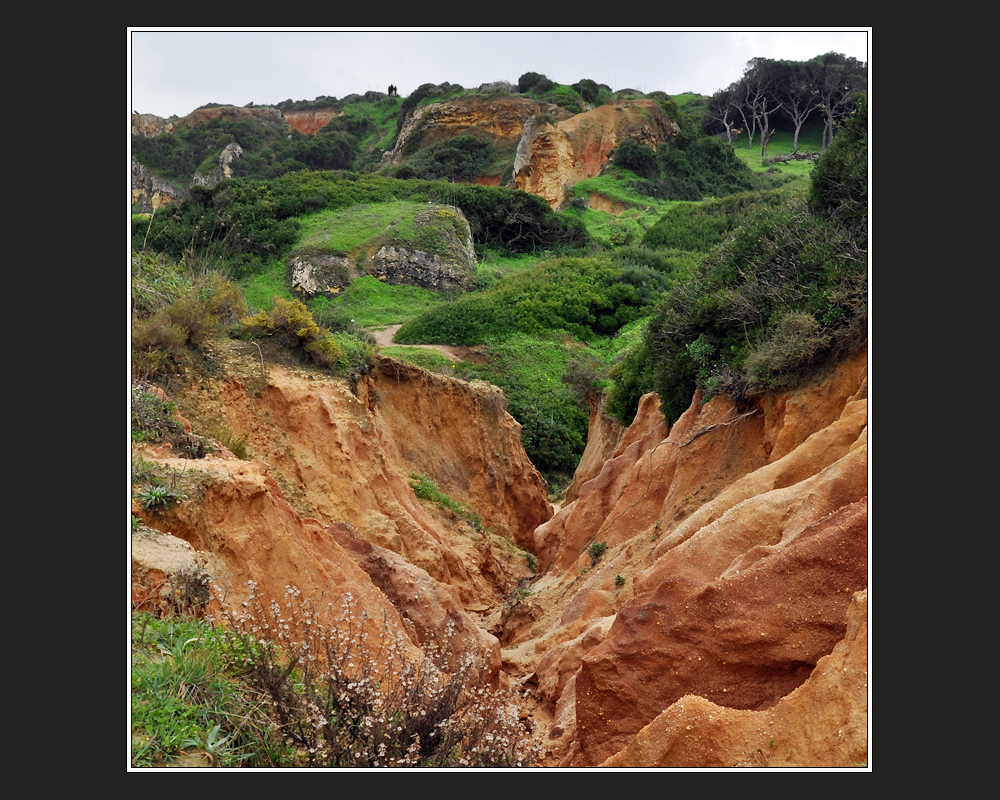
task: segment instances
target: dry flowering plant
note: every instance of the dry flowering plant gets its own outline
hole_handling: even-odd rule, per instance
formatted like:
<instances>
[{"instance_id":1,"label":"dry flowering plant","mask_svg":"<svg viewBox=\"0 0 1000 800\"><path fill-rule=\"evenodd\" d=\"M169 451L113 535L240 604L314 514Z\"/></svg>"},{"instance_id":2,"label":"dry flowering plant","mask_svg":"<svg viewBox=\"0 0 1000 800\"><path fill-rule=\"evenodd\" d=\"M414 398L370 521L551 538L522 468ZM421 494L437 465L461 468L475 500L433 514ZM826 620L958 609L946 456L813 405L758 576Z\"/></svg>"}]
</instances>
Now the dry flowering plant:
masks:
<instances>
[{"instance_id":1,"label":"dry flowering plant","mask_svg":"<svg viewBox=\"0 0 1000 800\"><path fill-rule=\"evenodd\" d=\"M294 587L287 587L284 603L263 600L250 580L248 598L236 607L221 603L234 659L245 682L269 699L277 732L300 754L303 765L322 767L405 767L428 766L512 767L533 765L538 756L540 746L523 721L513 698L485 684L483 661L468 654L446 673L453 628L440 646L424 647L425 657L414 661L406 639L384 619L378 635L370 635L377 628L349 592L320 612Z\"/></svg>"}]
</instances>

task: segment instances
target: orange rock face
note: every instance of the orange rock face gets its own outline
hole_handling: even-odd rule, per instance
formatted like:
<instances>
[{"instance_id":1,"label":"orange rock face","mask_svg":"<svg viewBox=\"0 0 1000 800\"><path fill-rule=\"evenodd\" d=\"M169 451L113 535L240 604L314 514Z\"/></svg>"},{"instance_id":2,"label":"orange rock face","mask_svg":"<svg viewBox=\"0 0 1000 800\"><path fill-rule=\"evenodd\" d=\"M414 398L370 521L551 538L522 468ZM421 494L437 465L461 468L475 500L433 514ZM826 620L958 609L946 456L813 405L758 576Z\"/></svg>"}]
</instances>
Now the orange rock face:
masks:
<instances>
[{"instance_id":1,"label":"orange rock face","mask_svg":"<svg viewBox=\"0 0 1000 800\"><path fill-rule=\"evenodd\" d=\"M386 358L356 384L268 362L265 378L258 359L232 350L173 396L195 432L223 428L247 434L248 461L221 449L207 459L173 459L167 448L144 448L144 457L173 467L187 499L156 512L132 507L163 539L144 529L133 545L133 598L157 608L171 603L172 571L203 570L231 600L241 600L253 580L261 597L280 600L291 584L317 605L352 594L373 637L398 632L414 658L455 630L453 659L479 658L490 681L524 691L535 700L535 718L546 732L547 766L853 766L867 763L867 550L867 351L860 351L799 391L763 398L739 410L723 398L695 401L671 429L664 423L655 394L644 397L632 426L622 432L592 419L592 451L563 507L553 517L544 482L527 459L498 389L432 374ZM432 478L443 492L480 514L480 528L412 492L410 475L418 472ZM538 575L532 575L521 546L538 556Z\"/></svg>"},{"instance_id":2,"label":"orange rock face","mask_svg":"<svg viewBox=\"0 0 1000 800\"><path fill-rule=\"evenodd\" d=\"M283 116L291 129L310 135L316 135L334 118L343 114L343 112L332 108L327 109L313 109L298 111L287 111Z\"/></svg>"},{"instance_id":3,"label":"orange rock face","mask_svg":"<svg viewBox=\"0 0 1000 800\"><path fill-rule=\"evenodd\" d=\"M504 97L492 98L464 97L420 107L405 122L390 160L397 164L402 157L404 148L425 147L464 134L478 135L490 139L496 146L514 145L520 140L526 121L540 109L536 102L520 97Z\"/></svg>"},{"instance_id":4,"label":"orange rock face","mask_svg":"<svg viewBox=\"0 0 1000 800\"><path fill-rule=\"evenodd\" d=\"M697 696L710 705L752 714L776 707L808 684L821 659L830 655L848 633L848 608L855 593L867 588L867 354L864 350L840 364L811 386L740 411L720 397L704 405L697 399L671 430L664 425L655 395L644 397L635 421L598 475L580 486L578 497L536 530L536 552L546 569L534 602L552 606L507 658L520 669L539 700L555 713L550 764L596 766L630 745L641 730L682 699ZM599 644L580 636L582 629L610 613L615 621ZM828 734L866 742L866 717L851 711L852 732ZM753 750L727 755L729 767L746 761ZM570 641L581 666L575 670L563 652ZM675 765L682 763L685 743L673 741ZM604 543L608 550L595 559L588 551L592 543ZM533 644L543 655L520 660ZM857 707L856 696L841 703Z\"/></svg>"},{"instance_id":5,"label":"orange rock face","mask_svg":"<svg viewBox=\"0 0 1000 800\"><path fill-rule=\"evenodd\" d=\"M359 399L345 383L271 366L265 386L251 373L193 384L177 396L179 404L202 431L224 424L245 432L257 462L212 458L187 462L146 451L148 455L200 479L199 498L151 516L148 521L222 560L227 575L253 579L269 597L291 583L313 598L344 592L358 581L380 609L393 607L326 528L344 524L369 542L403 557L411 566L444 586L462 608L493 607L528 572L526 559L513 544L551 514L544 482L523 453L517 423L505 413L501 394L488 385L474 386L386 360L358 387ZM479 531L428 501L418 500L409 484L411 472L426 474L454 499L476 510L489 530Z\"/></svg>"},{"instance_id":6,"label":"orange rock face","mask_svg":"<svg viewBox=\"0 0 1000 800\"><path fill-rule=\"evenodd\" d=\"M557 123L539 128L529 146L530 157L514 177L517 188L542 196L555 208L566 202L566 187L598 175L608 161L609 155L623 138L631 138L654 147L676 135L678 128L663 112L657 103L651 100L637 100L599 107Z\"/></svg>"},{"instance_id":7,"label":"orange rock face","mask_svg":"<svg viewBox=\"0 0 1000 800\"><path fill-rule=\"evenodd\" d=\"M623 749L600 765L613 768L660 767L862 767L868 764L868 592L855 593L848 610L846 634L829 655L821 658L807 681L766 711L747 711L721 706L694 694L682 697L641 730Z\"/></svg>"}]
</instances>

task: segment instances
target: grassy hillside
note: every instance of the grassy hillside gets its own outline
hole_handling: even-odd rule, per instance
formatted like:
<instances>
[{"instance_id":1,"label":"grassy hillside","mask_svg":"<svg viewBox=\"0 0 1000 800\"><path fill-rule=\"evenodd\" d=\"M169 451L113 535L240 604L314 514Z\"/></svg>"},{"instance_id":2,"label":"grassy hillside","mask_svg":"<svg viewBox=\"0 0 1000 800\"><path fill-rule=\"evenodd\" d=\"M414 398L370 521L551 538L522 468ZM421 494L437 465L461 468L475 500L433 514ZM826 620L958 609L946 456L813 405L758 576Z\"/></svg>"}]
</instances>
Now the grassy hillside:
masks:
<instances>
[{"instance_id":1,"label":"grassy hillside","mask_svg":"<svg viewBox=\"0 0 1000 800\"><path fill-rule=\"evenodd\" d=\"M300 169L268 181L240 178L194 192L191 201L152 218L135 219L133 246L181 259L176 275L194 286L194 261L229 270L258 324L241 327L246 336L276 324L274 298L291 303L286 267L292 253L319 252L348 256L391 235L426 250L436 243L412 223L428 202L458 205L469 220L478 255L477 286L467 293L446 295L362 278L338 295L317 298L301 310L321 332L290 344L347 375L363 372L372 346L366 330L402 323L399 345L435 343L476 347L477 363L456 364L413 349L392 349L393 354L428 367L492 381L506 390L509 407L523 425L525 448L554 484L569 476L584 445L589 398L597 391L611 391L611 412L628 423L641 393L658 387L671 411L687 402L695 384L712 391L781 385L815 359L779 352L779 340L825 352L831 348L829 326L850 318L849 330L858 331L860 272L844 283L824 278L811 301L794 306L813 320L761 308L750 328L760 340L753 346L715 328L676 328L675 316L706 302L718 303L732 289L722 276L734 258L754 258L738 231L789 230L788 215L801 214L813 161L768 166L738 141L734 147L695 135L704 97L656 97L686 132L674 148L620 148L605 175L577 184L569 210L556 214L540 198L506 189L380 175ZM388 148L401 113L418 105L469 92L460 86L424 86L404 101L371 95L349 101L324 135L351 136L365 147ZM165 299L139 316L138 362L147 373L170 362L201 335L196 312L175 308L179 299ZM523 93L560 101L567 111L596 99L614 98L605 87L583 81L572 87L549 85L539 77ZM442 149L424 151L424 169L454 159L498 156L459 142L450 155ZM844 251L820 224L815 235L826 241L816 269L836 272ZM791 134L777 133L769 147L771 156L791 150ZM229 310L227 320L208 327L240 333L239 314ZM800 138L800 150L817 146L819 131L806 127ZM667 352L658 341L669 328L684 343ZM516 90L507 84L473 91L497 94ZM675 192L704 199L669 199ZM768 330L780 334L767 350ZM803 272L792 280L815 280Z\"/></svg>"}]
</instances>

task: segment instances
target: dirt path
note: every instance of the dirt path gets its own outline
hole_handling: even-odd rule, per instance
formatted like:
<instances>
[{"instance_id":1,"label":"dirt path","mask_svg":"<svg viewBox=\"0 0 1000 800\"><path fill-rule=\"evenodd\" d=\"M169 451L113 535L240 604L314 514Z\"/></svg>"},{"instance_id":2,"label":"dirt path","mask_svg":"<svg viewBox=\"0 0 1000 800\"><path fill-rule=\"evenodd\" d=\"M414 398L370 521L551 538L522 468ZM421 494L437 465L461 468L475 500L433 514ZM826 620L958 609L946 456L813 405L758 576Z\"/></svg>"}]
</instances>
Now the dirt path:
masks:
<instances>
[{"instance_id":1,"label":"dirt path","mask_svg":"<svg viewBox=\"0 0 1000 800\"><path fill-rule=\"evenodd\" d=\"M456 348L447 346L427 344L413 345L400 345L398 346L417 347L427 349L431 349L441 353L453 361L459 361L466 360L465 354L466 348ZM374 331L373 333L377 343L380 347L387 347L395 344L394 339L396 332L400 329L401 325L394 325L378 331Z\"/></svg>"}]
</instances>

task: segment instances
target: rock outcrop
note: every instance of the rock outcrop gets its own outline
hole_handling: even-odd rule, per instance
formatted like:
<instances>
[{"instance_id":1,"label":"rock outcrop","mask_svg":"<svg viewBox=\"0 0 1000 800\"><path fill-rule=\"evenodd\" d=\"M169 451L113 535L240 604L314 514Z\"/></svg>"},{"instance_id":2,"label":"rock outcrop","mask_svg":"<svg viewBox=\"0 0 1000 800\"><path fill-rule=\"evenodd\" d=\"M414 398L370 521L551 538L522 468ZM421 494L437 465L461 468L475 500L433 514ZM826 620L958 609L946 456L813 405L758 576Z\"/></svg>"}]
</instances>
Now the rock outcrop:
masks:
<instances>
[{"instance_id":1,"label":"rock outcrop","mask_svg":"<svg viewBox=\"0 0 1000 800\"><path fill-rule=\"evenodd\" d=\"M187 192L171 183L160 178L132 157L131 162L131 202L133 209L139 209L147 213L155 211L164 206L177 202L186 198Z\"/></svg>"},{"instance_id":2,"label":"rock outcrop","mask_svg":"<svg viewBox=\"0 0 1000 800\"><path fill-rule=\"evenodd\" d=\"M529 571L525 554L515 543L529 541L532 529L551 514L544 481L527 459L519 439L520 427L504 410L502 395L487 384L472 385L385 359L352 393L345 383L269 366L265 383L252 356L230 354L226 380L207 377L191 384L176 398L195 426L206 431L223 426L247 432L247 446L258 458L257 462L212 458L189 461L150 451L145 456L199 478L189 501L158 512L140 512L147 522L186 541L223 564L226 575L253 579L268 594L292 583L314 599L335 586L342 594L357 576L340 562L351 561L328 528L339 524L373 545L399 555L455 596L463 609L488 609L498 604ZM479 513L483 527L479 530L430 502L418 500L409 484L414 471L430 476L446 493Z\"/></svg>"},{"instance_id":3,"label":"rock outcrop","mask_svg":"<svg viewBox=\"0 0 1000 800\"><path fill-rule=\"evenodd\" d=\"M686 695L675 702L641 730L624 748L600 765L613 768L660 767L729 767L844 768L868 766L868 592L856 592L848 609L846 633L830 654L821 658L805 683L764 711L740 710L714 703L698 695Z\"/></svg>"},{"instance_id":4,"label":"rock outcrop","mask_svg":"<svg viewBox=\"0 0 1000 800\"><path fill-rule=\"evenodd\" d=\"M816 675L820 663L847 637L851 599L867 588L867 353L860 351L808 387L738 410L721 397L704 404L698 398L671 429L664 424L655 394L643 399L635 420L599 473L579 487L578 496L534 532L542 576L532 587L537 613L503 652L504 665L549 713L549 765L595 766L631 746L629 766L654 766L636 761L652 753L632 744L642 730L682 701L753 714L777 708ZM868 734L855 683L840 704L839 728L824 729L827 736L861 743ZM748 761L755 749L727 754L729 767ZM674 758L687 746L674 738ZM865 761L853 744L850 760ZM801 767L803 748L790 761ZM842 730L845 713L855 729Z\"/></svg>"},{"instance_id":5,"label":"rock outcrop","mask_svg":"<svg viewBox=\"0 0 1000 800\"><path fill-rule=\"evenodd\" d=\"M474 285L476 257L470 225L460 208L429 203L413 217L413 224L418 230L429 229L433 232L434 253L416 249L406 240L395 237L391 231L384 232L355 252L343 256L307 251L292 254L288 260L292 289L309 297L338 293L362 275L372 275L392 285L410 285L437 291L453 289L467 289Z\"/></svg>"},{"instance_id":6,"label":"rock outcrop","mask_svg":"<svg viewBox=\"0 0 1000 800\"><path fill-rule=\"evenodd\" d=\"M253 107L218 106L199 109L184 117L165 119L152 114L133 113L131 119L131 135L136 136L152 137L172 133L183 128L196 128L214 119L221 119L229 121L240 121L253 120L263 125L280 130L289 130L289 126L280 110L272 107Z\"/></svg>"},{"instance_id":7,"label":"rock outcrop","mask_svg":"<svg viewBox=\"0 0 1000 800\"><path fill-rule=\"evenodd\" d=\"M218 159L218 166L206 173L196 172L192 179L192 185L204 186L212 189L222 180L233 177L232 164L244 154L241 146L235 142L227 145L220 153Z\"/></svg>"},{"instance_id":8,"label":"rock outcrop","mask_svg":"<svg viewBox=\"0 0 1000 800\"><path fill-rule=\"evenodd\" d=\"M304 110L289 110L284 113L284 119L292 130L308 135L316 135L333 119L344 114L343 110L332 108L315 108Z\"/></svg>"},{"instance_id":9,"label":"rock outcrop","mask_svg":"<svg viewBox=\"0 0 1000 800\"><path fill-rule=\"evenodd\" d=\"M403 123L394 150L384 153L382 164L399 163L404 155L404 151L408 153L463 134L479 135L490 140L499 147L514 146L521 140L527 122L543 108L537 102L521 97L464 97L417 107ZM568 115L556 106L545 106L546 112L561 118Z\"/></svg>"},{"instance_id":10,"label":"rock outcrop","mask_svg":"<svg viewBox=\"0 0 1000 800\"><path fill-rule=\"evenodd\" d=\"M517 188L542 196L557 209L569 199L568 189L580 181L597 176L608 162L609 156L623 139L630 138L653 147L672 138L680 130L654 100L635 100L599 107L557 122L541 125L534 129L529 142L519 149L518 165L513 178Z\"/></svg>"}]
</instances>

